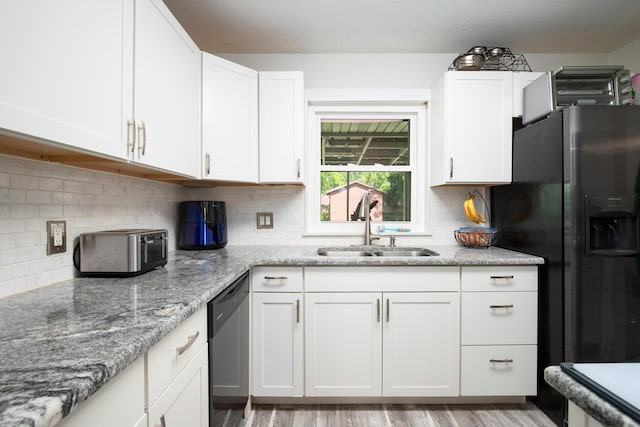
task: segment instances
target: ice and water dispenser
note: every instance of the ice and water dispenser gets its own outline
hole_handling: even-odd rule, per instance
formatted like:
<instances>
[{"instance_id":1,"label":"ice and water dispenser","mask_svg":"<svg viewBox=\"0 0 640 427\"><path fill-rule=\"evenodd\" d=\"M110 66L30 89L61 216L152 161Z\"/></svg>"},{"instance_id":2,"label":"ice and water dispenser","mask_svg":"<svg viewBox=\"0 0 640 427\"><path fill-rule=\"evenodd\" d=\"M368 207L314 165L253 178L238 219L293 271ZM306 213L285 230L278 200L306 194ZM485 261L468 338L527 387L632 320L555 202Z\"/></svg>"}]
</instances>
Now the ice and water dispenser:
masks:
<instances>
[{"instance_id":1,"label":"ice and water dispenser","mask_svg":"<svg viewBox=\"0 0 640 427\"><path fill-rule=\"evenodd\" d=\"M633 255L640 253L639 218L639 193L629 195L585 195L586 234L586 255L618 256Z\"/></svg>"}]
</instances>

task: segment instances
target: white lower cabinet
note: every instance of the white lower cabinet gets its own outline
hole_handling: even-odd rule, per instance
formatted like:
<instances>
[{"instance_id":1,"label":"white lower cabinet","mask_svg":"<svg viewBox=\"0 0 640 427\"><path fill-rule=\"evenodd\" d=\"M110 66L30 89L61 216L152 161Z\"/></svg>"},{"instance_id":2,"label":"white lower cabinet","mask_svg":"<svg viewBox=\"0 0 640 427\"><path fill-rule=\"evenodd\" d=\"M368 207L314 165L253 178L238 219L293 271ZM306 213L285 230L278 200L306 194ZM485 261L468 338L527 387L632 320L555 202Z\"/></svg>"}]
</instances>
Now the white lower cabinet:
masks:
<instances>
[{"instance_id":1,"label":"white lower cabinet","mask_svg":"<svg viewBox=\"0 0 640 427\"><path fill-rule=\"evenodd\" d=\"M603 427L603 425L599 422L589 415L574 403L572 401L568 401L568 427Z\"/></svg>"},{"instance_id":2,"label":"white lower cabinet","mask_svg":"<svg viewBox=\"0 0 640 427\"><path fill-rule=\"evenodd\" d=\"M149 427L187 426L200 427L208 427L208 348L206 344L178 375L158 398L148 409Z\"/></svg>"},{"instance_id":3,"label":"white lower cabinet","mask_svg":"<svg viewBox=\"0 0 640 427\"><path fill-rule=\"evenodd\" d=\"M288 267L257 267L252 272L252 288L254 292L252 296L252 385L252 395L257 396L266 396L299 397L303 395L304 374L303 369L304 360L303 341L304 320L302 285L302 268Z\"/></svg>"},{"instance_id":4,"label":"white lower cabinet","mask_svg":"<svg viewBox=\"0 0 640 427\"><path fill-rule=\"evenodd\" d=\"M490 346L462 346L461 353L461 396L518 396L537 395L536 376L537 345L520 345L516 346L500 345L492 345Z\"/></svg>"},{"instance_id":5,"label":"white lower cabinet","mask_svg":"<svg viewBox=\"0 0 640 427\"><path fill-rule=\"evenodd\" d=\"M457 396L459 392L459 267L421 267L400 269L391 267L320 267L305 269L305 390L307 396ZM327 287L333 292L317 292ZM379 292L365 292L369 288ZM335 292L341 288L345 292Z\"/></svg>"},{"instance_id":6,"label":"white lower cabinet","mask_svg":"<svg viewBox=\"0 0 640 427\"><path fill-rule=\"evenodd\" d=\"M205 305L148 351L146 357L147 379L147 409L150 427L181 426L207 427L209 423L209 394L207 324L207 309Z\"/></svg>"},{"instance_id":7,"label":"white lower cabinet","mask_svg":"<svg viewBox=\"0 0 640 427\"><path fill-rule=\"evenodd\" d=\"M459 392L459 343L460 313L459 294L452 292L435 292L431 293L383 293L385 311L383 327L383 396L457 396Z\"/></svg>"},{"instance_id":8,"label":"white lower cabinet","mask_svg":"<svg viewBox=\"0 0 640 427\"><path fill-rule=\"evenodd\" d=\"M58 425L62 427L79 427L94 426L98 427L127 426L146 426L146 422L141 423L145 418L144 406L145 398L144 375L144 360L142 357L104 386L94 395L76 409L67 417L62 420Z\"/></svg>"},{"instance_id":9,"label":"white lower cabinet","mask_svg":"<svg viewBox=\"0 0 640 427\"><path fill-rule=\"evenodd\" d=\"M303 348L302 293L258 293L253 295L253 396L289 396L294 397L303 395Z\"/></svg>"},{"instance_id":10,"label":"white lower cabinet","mask_svg":"<svg viewBox=\"0 0 640 427\"><path fill-rule=\"evenodd\" d=\"M537 394L537 266L484 266L482 267L462 267L461 281L462 285L461 306L461 387L460 392L462 396L524 396Z\"/></svg>"},{"instance_id":11,"label":"white lower cabinet","mask_svg":"<svg viewBox=\"0 0 640 427\"><path fill-rule=\"evenodd\" d=\"M381 294L377 293L313 293L305 295L306 318L305 355L306 371L306 396L380 396L382 389L382 341Z\"/></svg>"}]
</instances>

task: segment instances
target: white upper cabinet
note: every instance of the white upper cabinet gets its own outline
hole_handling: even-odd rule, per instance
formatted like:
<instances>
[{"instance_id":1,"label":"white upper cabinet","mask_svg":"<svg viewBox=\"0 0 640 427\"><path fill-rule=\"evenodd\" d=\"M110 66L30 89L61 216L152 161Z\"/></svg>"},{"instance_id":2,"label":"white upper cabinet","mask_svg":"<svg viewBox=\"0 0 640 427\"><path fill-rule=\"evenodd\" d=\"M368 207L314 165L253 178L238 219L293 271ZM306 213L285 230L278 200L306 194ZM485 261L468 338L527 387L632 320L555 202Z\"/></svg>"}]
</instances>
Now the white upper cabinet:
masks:
<instances>
[{"instance_id":1,"label":"white upper cabinet","mask_svg":"<svg viewBox=\"0 0 640 427\"><path fill-rule=\"evenodd\" d=\"M432 92L431 113L431 122L430 185L435 186L447 184L498 184L511 182L511 158L513 95L513 73L508 71L447 71Z\"/></svg>"},{"instance_id":2,"label":"white upper cabinet","mask_svg":"<svg viewBox=\"0 0 640 427\"><path fill-rule=\"evenodd\" d=\"M259 79L260 175L260 183L302 183L304 147L304 84L302 72L259 72Z\"/></svg>"},{"instance_id":3,"label":"white upper cabinet","mask_svg":"<svg viewBox=\"0 0 640 427\"><path fill-rule=\"evenodd\" d=\"M202 52L202 169L201 178L207 179L258 183L258 169L258 72L207 53Z\"/></svg>"},{"instance_id":4,"label":"white upper cabinet","mask_svg":"<svg viewBox=\"0 0 640 427\"><path fill-rule=\"evenodd\" d=\"M127 157L126 137L126 117L132 116L133 100L133 1L66 0L53 2L29 0L25 1L5 1L0 4L0 51L3 55L0 70L0 128L10 132L49 141L66 146L123 159Z\"/></svg>"},{"instance_id":5,"label":"white upper cabinet","mask_svg":"<svg viewBox=\"0 0 640 427\"><path fill-rule=\"evenodd\" d=\"M133 159L140 163L185 175L195 177L199 176L200 142L200 51L161 0L136 0L135 21L135 78L134 82L135 98L134 108L136 143L133 154Z\"/></svg>"},{"instance_id":6,"label":"white upper cabinet","mask_svg":"<svg viewBox=\"0 0 640 427\"><path fill-rule=\"evenodd\" d=\"M199 143L200 52L161 0L84 1L70 0L52 2L41 0L15 1L0 4L0 48L4 57L0 73L0 128L12 134L100 156L131 161L186 176L198 176Z\"/></svg>"}]
</instances>

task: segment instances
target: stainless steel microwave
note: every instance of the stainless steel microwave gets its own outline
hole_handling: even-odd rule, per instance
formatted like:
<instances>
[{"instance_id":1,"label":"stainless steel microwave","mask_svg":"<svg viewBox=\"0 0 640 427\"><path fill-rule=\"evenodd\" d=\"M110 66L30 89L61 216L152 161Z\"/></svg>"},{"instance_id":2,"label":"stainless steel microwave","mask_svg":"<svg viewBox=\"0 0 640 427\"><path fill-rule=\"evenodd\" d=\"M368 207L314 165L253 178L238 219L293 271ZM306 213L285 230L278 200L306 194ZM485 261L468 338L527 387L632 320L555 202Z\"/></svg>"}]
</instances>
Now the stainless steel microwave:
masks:
<instances>
[{"instance_id":1,"label":"stainless steel microwave","mask_svg":"<svg viewBox=\"0 0 640 427\"><path fill-rule=\"evenodd\" d=\"M633 103L631 82L629 70L619 65L611 66L563 66L555 72L547 72L525 87L523 93L523 124L527 124L545 117L552 112L573 105L629 105Z\"/></svg>"}]
</instances>

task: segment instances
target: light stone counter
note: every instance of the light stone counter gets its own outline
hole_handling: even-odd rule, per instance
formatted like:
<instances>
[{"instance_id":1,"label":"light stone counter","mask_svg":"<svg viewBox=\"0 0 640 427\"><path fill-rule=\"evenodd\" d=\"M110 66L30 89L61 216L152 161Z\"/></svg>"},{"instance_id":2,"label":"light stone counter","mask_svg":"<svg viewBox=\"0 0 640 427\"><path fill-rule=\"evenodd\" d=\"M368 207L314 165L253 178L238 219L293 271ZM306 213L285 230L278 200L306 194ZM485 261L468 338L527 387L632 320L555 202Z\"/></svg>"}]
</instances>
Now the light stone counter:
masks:
<instances>
[{"instance_id":1,"label":"light stone counter","mask_svg":"<svg viewBox=\"0 0 640 427\"><path fill-rule=\"evenodd\" d=\"M469 249L452 245L429 247L441 255L430 257L400 258L374 257L345 258L316 256L316 247L268 246L233 246L213 251L178 251L172 254L166 267L133 278L77 278L0 300L0 427L54 425L111 379L121 372L177 326L218 294L244 272L256 265L531 265L544 263L540 258L497 248Z\"/></svg>"}]
</instances>

